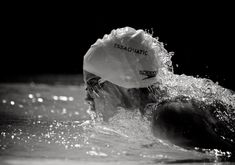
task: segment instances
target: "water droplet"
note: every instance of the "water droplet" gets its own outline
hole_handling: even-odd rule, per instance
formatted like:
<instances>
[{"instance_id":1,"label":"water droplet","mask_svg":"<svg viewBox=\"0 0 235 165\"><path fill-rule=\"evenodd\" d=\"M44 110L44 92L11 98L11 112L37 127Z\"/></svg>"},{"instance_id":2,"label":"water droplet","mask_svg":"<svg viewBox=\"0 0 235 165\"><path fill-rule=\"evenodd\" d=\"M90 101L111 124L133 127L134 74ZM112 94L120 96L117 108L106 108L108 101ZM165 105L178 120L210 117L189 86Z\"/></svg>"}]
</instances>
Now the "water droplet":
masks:
<instances>
[{"instance_id":1,"label":"water droplet","mask_svg":"<svg viewBox=\"0 0 235 165\"><path fill-rule=\"evenodd\" d=\"M10 101L11 106L12 105L15 105L15 102L14 101Z\"/></svg>"},{"instance_id":2,"label":"water droplet","mask_svg":"<svg viewBox=\"0 0 235 165\"><path fill-rule=\"evenodd\" d=\"M67 112L67 111L64 107L62 110L62 114L66 114Z\"/></svg>"},{"instance_id":3,"label":"water droplet","mask_svg":"<svg viewBox=\"0 0 235 165\"><path fill-rule=\"evenodd\" d=\"M37 101L39 102L43 102L43 99L42 98L38 98Z\"/></svg>"},{"instance_id":4,"label":"water droplet","mask_svg":"<svg viewBox=\"0 0 235 165\"><path fill-rule=\"evenodd\" d=\"M45 134L45 138L50 138L50 136L49 132Z\"/></svg>"},{"instance_id":5,"label":"water droplet","mask_svg":"<svg viewBox=\"0 0 235 165\"><path fill-rule=\"evenodd\" d=\"M5 132L1 132L1 134L4 138L6 135L6 133Z\"/></svg>"},{"instance_id":6,"label":"water droplet","mask_svg":"<svg viewBox=\"0 0 235 165\"><path fill-rule=\"evenodd\" d=\"M33 94L29 94L28 96L30 99L34 98Z\"/></svg>"},{"instance_id":7,"label":"water droplet","mask_svg":"<svg viewBox=\"0 0 235 165\"><path fill-rule=\"evenodd\" d=\"M18 104L19 108L23 108L23 105L19 104L19 106Z\"/></svg>"},{"instance_id":8,"label":"water droplet","mask_svg":"<svg viewBox=\"0 0 235 165\"><path fill-rule=\"evenodd\" d=\"M93 151L90 151L86 152L86 153L92 156L97 155L98 155L97 152Z\"/></svg>"},{"instance_id":9,"label":"water droplet","mask_svg":"<svg viewBox=\"0 0 235 165\"><path fill-rule=\"evenodd\" d=\"M73 97L69 97L68 100L70 101L74 101L74 98Z\"/></svg>"},{"instance_id":10,"label":"water droplet","mask_svg":"<svg viewBox=\"0 0 235 165\"><path fill-rule=\"evenodd\" d=\"M68 98L65 96L59 96L59 99L62 101L68 101Z\"/></svg>"},{"instance_id":11,"label":"water droplet","mask_svg":"<svg viewBox=\"0 0 235 165\"><path fill-rule=\"evenodd\" d=\"M55 100L58 100L58 96L53 96L54 101Z\"/></svg>"},{"instance_id":12,"label":"water droplet","mask_svg":"<svg viewBox=\"0 0 235 165\"><path fill-rule=\"evenodd\" d=\"M80 148L82 146L80 144L76 144L74 145L76 148Z\"/></svg>"},{"instance_id":13,"label":"water droplet","mask_svg":"<svg viewBox=\"0 0 235 165\"><path fill-rule=\"evenodd\" d=\"M101 152L99 152L99 156L105 156L103 157L109 156L105 153Z\"/></svg>"}]
</instances>

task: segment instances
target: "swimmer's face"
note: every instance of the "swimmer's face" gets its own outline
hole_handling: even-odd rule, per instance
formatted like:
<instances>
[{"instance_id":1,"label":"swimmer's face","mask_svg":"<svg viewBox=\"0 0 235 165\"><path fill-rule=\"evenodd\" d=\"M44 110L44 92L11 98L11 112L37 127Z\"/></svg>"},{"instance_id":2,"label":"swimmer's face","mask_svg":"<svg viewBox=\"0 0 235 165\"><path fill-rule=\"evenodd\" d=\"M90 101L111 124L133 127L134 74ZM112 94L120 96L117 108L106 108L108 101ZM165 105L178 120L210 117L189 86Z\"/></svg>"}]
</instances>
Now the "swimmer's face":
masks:
<instances>
[{"instance_id":1,"label":"swimmer's face","mask_svg":"<svg viewBox=\"0 0 235 165\"><path fill-rule=\"evenodd\" d=\"M107 81L100 83L100 77L97 76L88 72L84 71L84 79L86 83L87 96L86 100L91 104L92 110L94 110L99 113L99 112L108 118L110 117L108 116L113 116L117 111L118 107L121 107L129 110L140 109L140 110L144 115L144 109L146 105L146 104L155 102L156 99L152 93L147 89L149 88L133 88L129 89L118 86L108 81Z\"/></svg>"},{"instance_id":2,"label":"swimmer's face","mask_svg":"<svg viewBox=\"0 0 235 165\"><path fill-rule=\"evenodd\" d=\"M123 88L119 86L113 84L109 82L103 82L98 88L97 86L95 91L93 91L92 97L94 98L95 106L96 111L101 113L102 114L104 118L109 118L114 115L117 111L118 106L119 107L131 109L134 109L139 107L140 101L139 93L138 89L129 89Z\"/></svg>"}]
</instances>

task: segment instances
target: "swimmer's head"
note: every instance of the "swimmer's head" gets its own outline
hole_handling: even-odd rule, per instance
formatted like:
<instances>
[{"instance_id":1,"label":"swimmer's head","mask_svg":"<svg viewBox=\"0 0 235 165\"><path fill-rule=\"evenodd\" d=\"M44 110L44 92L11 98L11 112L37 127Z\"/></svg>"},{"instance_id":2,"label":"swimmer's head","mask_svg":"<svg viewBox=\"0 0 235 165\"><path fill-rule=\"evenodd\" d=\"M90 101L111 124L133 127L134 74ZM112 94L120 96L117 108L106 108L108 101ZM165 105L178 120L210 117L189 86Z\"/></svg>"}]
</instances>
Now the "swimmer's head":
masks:
<instances>
[{"instance_id":1,"label":"swimmer's head","mask_svg":"<svg viewBox=\"0 0 235 165\"><path fill-rule=\"evenodd\" d=\"M93 74L101 78L100 82L101 81L108 81L112 83L121 87L128 88L144 88L149 86L157 82L157 76L160 65L158 53L161 51L157 44L155 39L149 34L142 30L136 30L130 27L126 27L121 29L113 30L110 35L105 35L102 39L98 39L95 44L93 44L84 57L84 62L83 69L88 72Z\"/></svg>"},{"instance_id":2,"label":"swimmer's head","mask_svg":"<svg viewBox=\"0 0 235 165\"><path fill-rule=\"evenodd\" d=\"M159 55L158 53L162 51L156 40L149 34L142 30L136 30L129 27L119 29L113 30L110 35L105 35L102 39L98 39L95 44L93 44L84 57L84 63L83 67L84 73L84 78L87 88L87 101L90 102L94 110L106 111L102 113L108 116L112 116L112 112L114 112L117 107L122 107L130 109L139 109L143 111L144 108L147 103L154 102L154 97L152 93L147 90L158 81L157 76L161 65L159 59Z\"/></svg>"}]
</instances>

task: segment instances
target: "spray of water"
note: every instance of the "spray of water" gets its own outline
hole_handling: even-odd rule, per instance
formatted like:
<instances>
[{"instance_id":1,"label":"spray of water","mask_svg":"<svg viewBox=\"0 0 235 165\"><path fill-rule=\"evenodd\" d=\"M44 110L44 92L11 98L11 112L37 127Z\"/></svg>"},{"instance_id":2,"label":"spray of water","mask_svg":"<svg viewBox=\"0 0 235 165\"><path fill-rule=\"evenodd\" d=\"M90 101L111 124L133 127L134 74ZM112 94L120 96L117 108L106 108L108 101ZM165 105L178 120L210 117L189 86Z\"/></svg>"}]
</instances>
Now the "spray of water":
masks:
<instances>
[{"instance_id":1,"label":"spray of water","mask_svg":"<svg viewBox=\"0 0 235 165\"><path fill-rule=\"evenodd\" d=\"M155 85L148 88L150 93L151 92L156 96L156 103L147 105L146 107L152 109L143 117L140 113L138 109L134 110L130 110L119 107L117 111L116 115L109 119L108 124L103 122L102 114L96 113L89 111L91 117L96 124L94 125L97 130L104 133L113 134L117 134L131 141L132 139L137 140L148 143L165 143L160 140L153 137L150 127L151 123L148 119L152 114L152 112L158 105L162 100L174 98L178 96L182 96L191 99L195 99L206 104L203 105L212 105L217 106L216 110L211 113L217 118L219 122L223 123L231 132L229 137L226 137L226 133L220 133L224 136L222 137L233 142L235 131L235 93L228 89L224 88L211 80L204 78L196 78L192 76L174 74L173 69L172 63L171 59L174 54L173 52L168 52L164 47L163 43L159 42L158 38L153 38L151 34L146 31L145 36L149 42L156 53L159 57L161 64L158 74L158 81ZM195 148L195 149L212 154L216 156L225 156L230 157L232 153L216 150L211 150ZM226 107L221 109L217 104ZM106 38L111 36L104 35ZM205 111L208 109L204 109Z\"/></svg>"}]
</instances>

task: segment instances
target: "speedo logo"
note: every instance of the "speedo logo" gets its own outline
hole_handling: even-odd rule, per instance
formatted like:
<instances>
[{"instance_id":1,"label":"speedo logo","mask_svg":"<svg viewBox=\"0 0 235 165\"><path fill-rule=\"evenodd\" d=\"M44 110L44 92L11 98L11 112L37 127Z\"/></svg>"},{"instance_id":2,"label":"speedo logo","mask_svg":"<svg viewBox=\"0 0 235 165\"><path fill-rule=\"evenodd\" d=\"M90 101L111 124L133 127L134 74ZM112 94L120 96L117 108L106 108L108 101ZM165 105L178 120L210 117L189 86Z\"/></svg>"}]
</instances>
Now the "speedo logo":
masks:
<instances>
[{"instance_id":1,"label":"speedo logo","mask_svg":"<svg viewBox=\"0 0 235 165\"><path fill-rule=\"evenodd\" d=\"M157 73L157 71L150 71L142 70L144 71L139 71L140 74L146 76L146 77L141 80L143 80L151 78L156 77Z\"/></svg>"},{"instance_id":2,"label":"speedo logo","mask_svg":"<svg viewBox=\"0 0 235 165\"><path fill-rule=\"evenodd\" d=\"M147 56L148 55L148 51L147 50L137 49L130 47L125 46L120 44L115 43L114 46L114 48L122 49L123 50L134 53L139 54L141 54Z\"/></svg>"}]
</instances>

